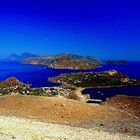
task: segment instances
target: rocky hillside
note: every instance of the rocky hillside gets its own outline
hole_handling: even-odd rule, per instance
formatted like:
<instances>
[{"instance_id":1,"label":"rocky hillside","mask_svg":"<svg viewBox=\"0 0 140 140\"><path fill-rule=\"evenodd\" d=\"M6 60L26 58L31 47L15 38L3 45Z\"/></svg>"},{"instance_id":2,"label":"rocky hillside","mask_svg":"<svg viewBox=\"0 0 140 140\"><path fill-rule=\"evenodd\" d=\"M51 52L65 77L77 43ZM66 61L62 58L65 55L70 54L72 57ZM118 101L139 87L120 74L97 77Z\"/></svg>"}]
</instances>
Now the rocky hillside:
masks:
<instances>
[{"instance_id":1,"label":"rocky hillside","mask_svg":"<svg viewBox=\"0 0 140 140\"><path fill-rule=\"evenodd\" d=\"M115 96L105 102L105 104L114 107L112 108L117 108L115 109L121 110L127 113L127 114L131 115L136 118L138 117L139 119L140 115L140 97L134 97L122 95L118 95L116 96Z\"/></svg>"},{"instance_id":2,"label":"rocky hillside","mask_svg":"<svg viewBox=\"0 0 140 140\"><path fill-rule=\"evenodd\" d=\"M14 77L9 77L11 78L8 78L4 81L0 81L0 88L6 88L4 87L14 86L22 84L22 82L21 82Z\"/></svg>"},{"instance_id":3,"label":"rocky hillside","mask_svg":"<svg viewBox=\"0 0 140 140\"><path fill-rule=\"evenodd\" d=\"M23 91L27 91L25 90L29 89L29 85L25 84L26 83L21 82L14 77L11 77L9 78L4 81L0 81L0 95L5 95L10 94L10 95L14 93L14 94L19 93Z\"/></svg>"},{"instance_id":4,"label":"rocky hillside","mask_svg":"<svg viewBox=\"0 0 140 140\"><path fill-rule=\"evenodd\" d=\"M69 54L65 53L63 54L62 54L50 56L43 57L31 58L24 60L23 63L28 64L38 64L45 65L51 68L60 69L92 69L100 67L101 63L100 61L93 57L87 56L86 57L73 54Z\"/></svg>"},{"instance_id":5,"label":"rocky hillside","mask_svg":"<svg viewBox=\"0 0 140 140\"><path fill-rule=\"evenodd\" d=\"M117 103L105 104L100 105L96 104L88 104L72 100L65 99L61 97L47 97L27 96L15 95L13 96L0 96L0 115L1 113L0 120L1 123L0 128L0 139L2 139L3 135L11 137L8 139L21 139L21 137L28 139L34 139L45 140L49 138L39 138L44 136L44 134L49 137L51 132L51 140L55 140L62 139L71 139L75 140L80 139L93 140L97 139L104 140L113 140L111 139L120 140L138 140L140 133L140 126L139 115L136 120L132 113L131 117L127 111L128 107L126 110L117 108L120 104L119 101L124 101L120 103L124 106L129 103L126 98L122 98L120 97L118 103L116 98L108 100L108 102L114 101ZM131 105L137 104L137 102L133 96L131 100ZM75 135L77 128L84 128L83 132L79 129ZM47 125L39 125L40 121L44 122ZM62 127L58 126L58 124L62 126L66 125L68 127L64 129ZM136 111L137 113L139 110L139 106L137 106ZM25 121L19 120L18 118L26 119ZM72 127L72 131L68 128ZM28 137L30 136L35 136L32 138ZM7 116L7 118L2 116ZM34 120L36 122L31 122ZM27 119L30 119L28 122ZM109 134L113 134L110 136ZM116 134L118 135L116 138Z\"/></svg>"}]
</instances>

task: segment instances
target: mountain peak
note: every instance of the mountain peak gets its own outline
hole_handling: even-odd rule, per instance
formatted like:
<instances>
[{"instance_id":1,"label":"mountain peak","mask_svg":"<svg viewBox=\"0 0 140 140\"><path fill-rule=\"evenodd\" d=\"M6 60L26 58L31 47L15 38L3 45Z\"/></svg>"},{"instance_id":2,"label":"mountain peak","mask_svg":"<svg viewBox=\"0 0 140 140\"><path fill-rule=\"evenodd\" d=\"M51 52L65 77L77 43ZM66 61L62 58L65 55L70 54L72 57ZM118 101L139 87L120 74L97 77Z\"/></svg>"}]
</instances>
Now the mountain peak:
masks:
<instances>
[{"instance_id":1,"label":"mountain peak","mask_svg":"<svg viewBox=\"0 0 140 140\"><path fill-rule=\"evenodd\" d=\"M7 58L7 60L14 61L18 61L19 57L17 54L13 53Z\"/></svg>"},{"instance_id":2,"label":"mountain peak","mask_svg":"<svg viewBox=\"0 0 140 140\"><path fill-rule=\"evenodd\" d=\"M9 61L21 61L25 59L34 57L38 57L38 55L27 53L29 52L25 52L20 55L20 56L14 53L13 53L6 59Z\"/></svg>"},{"instance_id":3,"label":"mountain peak","mask_svg":"<svg viewBox=\"0 0 140 140\"><path fill-rule=\"evenodd\" d=\"M20 55L20 57L22 60L27 58L34 57L38 57L38 55L33 54L26 52L24 52L24 53Z\"/></svg>"}]
</instances>

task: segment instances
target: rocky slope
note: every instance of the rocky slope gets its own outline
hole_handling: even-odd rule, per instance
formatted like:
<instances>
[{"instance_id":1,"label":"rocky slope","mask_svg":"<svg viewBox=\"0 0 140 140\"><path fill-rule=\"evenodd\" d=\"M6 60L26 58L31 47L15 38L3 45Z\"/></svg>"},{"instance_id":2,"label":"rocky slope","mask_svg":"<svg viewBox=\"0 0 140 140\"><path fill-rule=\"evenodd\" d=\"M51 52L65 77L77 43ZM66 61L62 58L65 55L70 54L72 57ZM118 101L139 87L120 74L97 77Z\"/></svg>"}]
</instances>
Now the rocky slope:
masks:
<instances>
[{"instance_id":1,"label":"rocky slope","mask_svg":"<svg viewBox=\"0 0 140 140\"><path fill-rule=\"evenodd\" d=\"M130 115L134 116L136 118L140 118L140 97L135 97L120 95L116 95L118 96L115 96L105 102L105 104L114 107L112 108L117 108L115 109L121 110L125 112Z\"/></svg>"},{"instance_id":2,"label":"rocky slope","mask_svg":"<svg viewBox=\"0 0 140 140\"><path fill-rule=\"evenodd\" d=\"M48 98L50 97L46 97L26 96L17 95L15 96L6 96L0 97L0 129L0 139L3 138L4 140L11 139L49 139L54 140L65 139L69 140L70 139L76 140L77 139L85 139L90 140L94 139L109 140L113 139L122 140L138 140L140 135L140 121L140 117L135 118L135 116L133 113L130 115L125 108L117 108L120 102L118 102L116 97L109 100L102 105L94 104L87 104L72 100L62 98L54 97ZM124 107L128 100L128 99L121 96L119 98L120 100L122 98L123 102L121 103ZM131 99L131 105L135 105L137 99L133 96ZM135 112L139 112L140 109L137 107Z\"/></svg>"},{"instance_id":3,"label":"rocky slope","mask_svg":"<svg viewBox=\"0 0 140 140\"><path fill-rule=\"evenodd\" d=\"M99 67L101 64L102 63L93 57L88 57L90 56L85 57L73 54L69 54L65 53L66 54L62 54L51 56L42 57L34 58L30 58L23 61L23 63L28 64L38 64L45 65L51 68L60 69L93 69Z\"/></svg>"}]
</instances>

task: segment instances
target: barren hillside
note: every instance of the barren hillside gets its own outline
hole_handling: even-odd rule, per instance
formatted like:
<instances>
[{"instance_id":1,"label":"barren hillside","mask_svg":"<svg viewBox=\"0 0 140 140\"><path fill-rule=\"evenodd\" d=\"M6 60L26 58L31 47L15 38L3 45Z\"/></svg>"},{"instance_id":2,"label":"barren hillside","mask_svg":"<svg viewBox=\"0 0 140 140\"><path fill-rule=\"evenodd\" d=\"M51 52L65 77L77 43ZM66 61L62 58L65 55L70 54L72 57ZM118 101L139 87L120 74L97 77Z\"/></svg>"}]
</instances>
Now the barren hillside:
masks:
<instances>
[{"instance_id":1,"label":"barren hillside","mask_svg":"<svg viewBox=\"0 0 140 140\"><path fill-rule=\"evenodd\" d=\"M114 138L114 137L119 140L124 139L128 140L135 139L139 139L140 127L139 116L135 117L135 115L128 113L126 113L127 110L116 108L117 104L117 98L108 100L107 102L101 105L97 104L88 104L77 101L61 98L63 97L47 97L27 96L15 95L13 96L4 96L0 97L0 116L1 116L0 120L1 124L0 131L0 138L3 138L4 140L8 140L9 138L14 139L24 138L31 139L35 138L40 139L67 139L69 140L71 136L73 140L78 139L93 139L93 137L97 138L101 138L107 140ZM131 106L135 101L135 97L133 101L131 98ZM126 104L124 97L123 103ZM39 122L43 123L41 126ZM136 112L138 112L138 108ZM115 102L114 104L113 99Z\"/></svg>"}]
</instances>

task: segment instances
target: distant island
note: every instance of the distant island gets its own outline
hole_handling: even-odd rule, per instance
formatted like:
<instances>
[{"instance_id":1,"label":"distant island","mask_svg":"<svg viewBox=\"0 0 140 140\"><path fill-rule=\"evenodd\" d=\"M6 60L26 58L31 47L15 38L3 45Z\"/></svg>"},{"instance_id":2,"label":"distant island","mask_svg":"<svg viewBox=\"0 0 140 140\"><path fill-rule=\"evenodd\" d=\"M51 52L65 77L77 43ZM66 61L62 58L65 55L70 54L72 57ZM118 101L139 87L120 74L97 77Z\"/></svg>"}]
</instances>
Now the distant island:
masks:
<instances>
[{"instance_id":1,"label":"distant island","mask_svg":"<svg viewBox=\"0 0 140 140\"><path fill-rule=\"evenodd\" d=\"M109 60L105 63L107 64L112 65L126 65L128 62L125 60Z\"/></svg>"},{"instance_id":2,"label":"distant island","mask_svg":"<svg viewBox=\"0 0 140 140\"><path fill-rule=\"evenodd\" d=\"M22 62L26 64L35 64L44 65L50 68L59 69L72 69L79 70L94 69L100 67L102 63L100 61L93 57L89 56L81 56L73 54L65 53L63 54L54 55L50 56L38 57L34 57L30 58L32 57L23 60Z\"/></svg>"},{"instance_id":3,"label":"distant island","mask_svg":"<svg viewBox=\"0 0 140 140\"><path fill-rule=\"evenodd\" d=\"M18 55L14 53L10 55L10 56L5 59L8 61L19 61L20 62L28 58L31 58L38 57L38 55L32 54L26 52L24 53L20 54L22 55Z\"/></svg>"},{"instance_id":4,"label":"distant island","mask_svg":"<svg viewBox=\"0 0 140 140\"><path fill-rule=\"evenodd\" d=\"M41 56L25 52L24 54L18 55L14 53L9 56L6 60L11 61L17 61L25 64L42 65L46 66L50 68L57 69L66 69L81 70L85 70L98 68L102 66L103 64L114 65L126 65L128 62L125 60L109 60L105 62L104 63L92 56L82 56L74 54L68 53L57 54L55 55Z\"/></svg>"}]
</instances>

